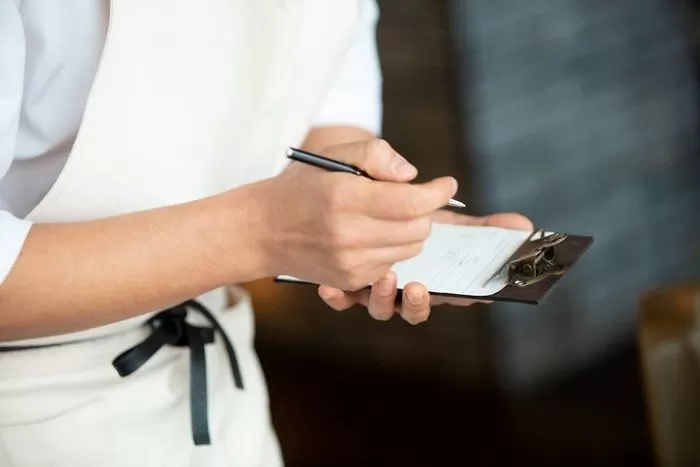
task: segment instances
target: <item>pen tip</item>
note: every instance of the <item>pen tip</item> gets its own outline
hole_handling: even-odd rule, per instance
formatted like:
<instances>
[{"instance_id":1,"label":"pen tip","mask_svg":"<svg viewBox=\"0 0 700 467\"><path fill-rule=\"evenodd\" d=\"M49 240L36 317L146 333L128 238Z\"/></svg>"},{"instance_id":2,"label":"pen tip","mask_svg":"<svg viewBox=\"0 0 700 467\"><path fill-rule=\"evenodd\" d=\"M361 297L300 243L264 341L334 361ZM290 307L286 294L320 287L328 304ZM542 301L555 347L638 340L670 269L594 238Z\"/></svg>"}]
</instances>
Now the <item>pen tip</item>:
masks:
<instances>
[{"instance_id":1,"label":"pen tip","mask_svg":"<svg viewBox=\"0 0 700 467\"><path fill-rule=\"evenodd\" d=\"M291 157L292 156L294 151L293 150L291 147L289 147L286 152L287 157Z\"/></svg>"}]
</instances>

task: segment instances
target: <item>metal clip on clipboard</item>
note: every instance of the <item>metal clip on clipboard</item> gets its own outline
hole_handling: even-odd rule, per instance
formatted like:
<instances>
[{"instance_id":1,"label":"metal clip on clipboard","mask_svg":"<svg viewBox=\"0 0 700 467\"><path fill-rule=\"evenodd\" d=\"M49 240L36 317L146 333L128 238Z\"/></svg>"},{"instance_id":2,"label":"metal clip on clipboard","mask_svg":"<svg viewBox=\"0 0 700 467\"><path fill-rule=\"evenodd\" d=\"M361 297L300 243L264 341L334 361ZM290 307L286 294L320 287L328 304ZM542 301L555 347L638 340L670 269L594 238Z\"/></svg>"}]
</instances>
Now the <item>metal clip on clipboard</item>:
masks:
<instances>
[{"instance_id":1,"label":"metal clip on clipboard","mask_svg":"<svg viewBox=\"0 0 700 467\"><path fill-rule=\"evenodd\" d=\"M497 275L502 276L506 271L508 275L507 284L516 287L526 287L550 277L564 275L569 268L557 262L557 247L568 238L568 235L559 233L548 233L541 229L537 229L529 238L507 262L504 267Z\"/></svg>"}]
</instances>

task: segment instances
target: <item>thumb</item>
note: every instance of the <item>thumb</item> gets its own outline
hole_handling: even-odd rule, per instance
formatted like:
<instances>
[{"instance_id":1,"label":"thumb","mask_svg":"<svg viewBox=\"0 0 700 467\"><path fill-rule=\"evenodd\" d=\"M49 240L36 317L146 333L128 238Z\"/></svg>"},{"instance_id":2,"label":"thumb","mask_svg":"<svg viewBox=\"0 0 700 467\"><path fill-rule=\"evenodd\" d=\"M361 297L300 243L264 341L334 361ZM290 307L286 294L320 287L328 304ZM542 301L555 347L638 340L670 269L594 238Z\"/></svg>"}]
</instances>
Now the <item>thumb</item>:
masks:
<instances>
[{"instance_id":1,"label":"thumb","mask_svg":"<svg viewBox=\"0 0 700 467\"><path fill-rule=\"evenodd\" d=\"M353 165L365 171L371 177L377 180L399 182L409 182L417 176L417 169L393 149L389 143L382 139L373 139L371 140L355 142L333 146L326 151L329 157L342 162Z\"/></svg>"}]
</instances>

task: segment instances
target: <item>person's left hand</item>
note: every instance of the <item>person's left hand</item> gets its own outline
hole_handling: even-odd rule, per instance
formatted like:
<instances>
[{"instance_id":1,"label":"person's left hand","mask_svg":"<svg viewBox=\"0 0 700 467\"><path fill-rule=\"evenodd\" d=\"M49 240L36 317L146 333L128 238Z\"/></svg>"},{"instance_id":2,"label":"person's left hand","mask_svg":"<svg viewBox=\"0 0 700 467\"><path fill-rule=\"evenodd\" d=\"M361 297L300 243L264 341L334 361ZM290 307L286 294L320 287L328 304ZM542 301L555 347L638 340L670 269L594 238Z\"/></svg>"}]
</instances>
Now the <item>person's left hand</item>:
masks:
<instances>
[{"instance_id":1,"label":"person's left hand","mask_svg":"<svg viewBox=\"0 0 700 467\"><path fill-rule=\"evenodd\" d=\"M391 272L382 279L373 284L370 289L353 292L348 292L322 285L318 289L319 296L332 308L339 311L345 310L359 303L367 307L370 315L377 320L388 321L397 313L410 324L418 324L427 320L430 314L431 306L448 303L463 306L470 306L479 300L453 299L446 297L431 296L423 284L416 282L409 283L404 287L399 307L396 305L397 291L397 280L395 274ZM510 213L496 214L484 217L475 217L456 213L451 211L443 210L436 213L434 217L434 223L469 225L485 225L516 229L531 230L533 226L529 219L521 215Z\"/></svg>"}]
</instances>

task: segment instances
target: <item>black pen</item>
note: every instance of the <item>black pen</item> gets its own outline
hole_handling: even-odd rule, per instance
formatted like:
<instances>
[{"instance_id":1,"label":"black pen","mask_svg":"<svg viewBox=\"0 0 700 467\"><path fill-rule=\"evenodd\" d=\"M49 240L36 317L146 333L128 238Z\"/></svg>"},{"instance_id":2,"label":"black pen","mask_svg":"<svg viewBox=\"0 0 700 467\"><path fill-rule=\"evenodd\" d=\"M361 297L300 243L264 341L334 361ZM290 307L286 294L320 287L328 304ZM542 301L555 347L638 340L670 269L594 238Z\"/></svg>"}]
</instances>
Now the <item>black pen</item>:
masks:
<instances>
[{"instance_id":1,"label":"black pen","mask_svg":"<svg viewBox=\"0 0 700 467\"><path fill-rule=\"evenodd\" d=\"M311 165L323 169L330 171L347 173L365 177L374 180L369 174L355 166L347 164L319 155L295 148L289 148L287 151L287 157L293 160ZM448 205L452 207L463 208L467 206L461 202L450 198Z\"/></svg>"}]
</instances>

